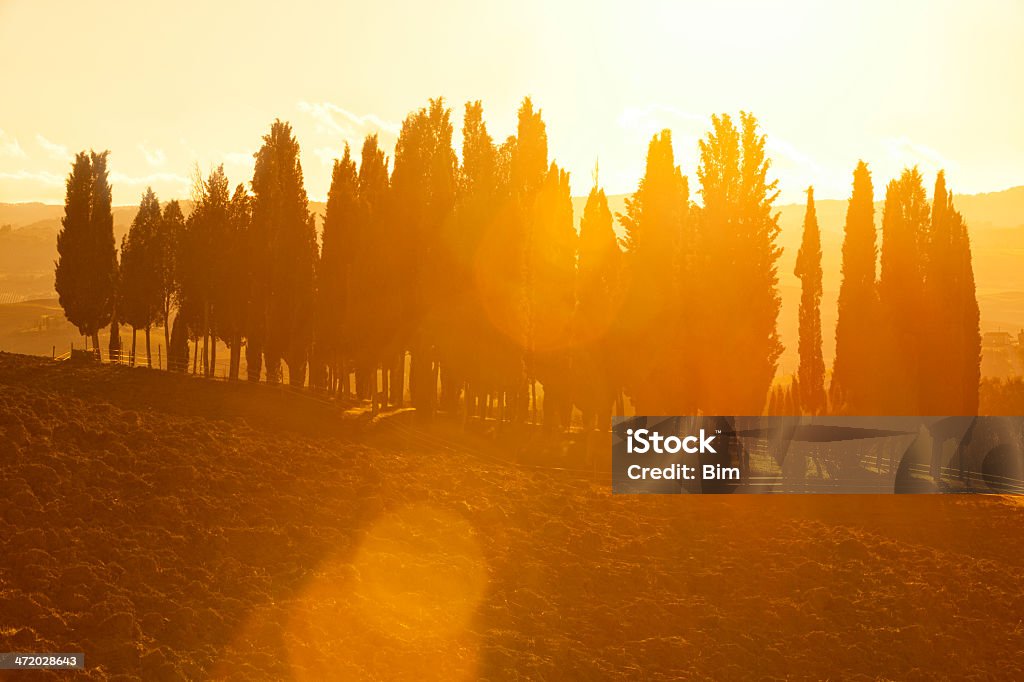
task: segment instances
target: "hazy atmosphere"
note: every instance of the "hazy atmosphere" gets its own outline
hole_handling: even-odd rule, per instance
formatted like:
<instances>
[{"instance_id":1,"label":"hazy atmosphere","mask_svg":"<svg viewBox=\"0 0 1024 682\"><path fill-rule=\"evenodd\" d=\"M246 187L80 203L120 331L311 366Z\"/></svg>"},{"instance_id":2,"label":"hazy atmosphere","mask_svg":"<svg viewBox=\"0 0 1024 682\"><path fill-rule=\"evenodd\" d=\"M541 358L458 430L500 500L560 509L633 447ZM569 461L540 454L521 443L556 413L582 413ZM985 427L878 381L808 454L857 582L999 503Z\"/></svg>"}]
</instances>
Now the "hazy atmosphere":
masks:
<instances>
[{"instance_id":1,"label":"hazy atmosphere","mask_svg":"<svg viewBox=\"0 0 1024 682\"><path fill-rule=\"evenodd\" d=\"M308 193L314 201L326 198L332 163L347 141L356 147L366 133L378 131L389 154L410 104L441 95L455 105L481 98L496 140L514 132L517 103L527 94L544 110L553 155L571 175L573 194L586 194L596 161L609 194L632 192L643 170L643 149L653 133L672 127L678 161L686 174L696 165L696 143L713 112L755 111L766 132L783 202L801 202L803 189L813 182L820 198L847 198L852 167L863 157L878 177L895 177L905 165L919 164L928 177L944 167L956 191L975 194L1024 184L1024 131L1018 67L1024 55L1019 33L1024 7L1020 2L890 2L836 3L686 2L585 3L374 2L288 3L287 10L244 2L155 4L23 2L0 1L0 87L5 99L0 124L0 201L61 201L71 154L83 148L111 149L113 203L133 205L148 184L163 198L188 197L190 168L224 164L228 178L250 179L260 136L274 117L290 120L301 143Z\"/></svg>"},{"instance_id":2,"label":"hazy atmosphere","mask_svg":"<svg viewBox=\"0 0 1024 682\"><path fill-rule=\"evenodd\" d=\"M1024 2L560 2L80 3L0 1L0 668L78 666L81 680L392 680L1023 679L1024 361Z\"/></svg>"}]
</instances>

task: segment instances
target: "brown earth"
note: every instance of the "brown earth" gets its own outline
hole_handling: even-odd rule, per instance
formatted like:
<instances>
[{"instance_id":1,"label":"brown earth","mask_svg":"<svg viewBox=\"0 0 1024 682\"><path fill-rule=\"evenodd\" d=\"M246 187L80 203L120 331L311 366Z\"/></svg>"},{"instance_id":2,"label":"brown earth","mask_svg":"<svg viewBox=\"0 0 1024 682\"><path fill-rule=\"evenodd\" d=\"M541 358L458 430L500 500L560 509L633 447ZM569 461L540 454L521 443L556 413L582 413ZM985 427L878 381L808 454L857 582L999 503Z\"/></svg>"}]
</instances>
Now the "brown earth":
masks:
<instances>
[{"instance_id":1,"label":"brown earth","mask_svg":"<svg viewBox=\"0 0 1024 682\"><path fill-rule=\"evenodd\" d=\"M588 479L578 458L552 462L570 471L514 465L483 437L458 437L456 427L417 428L402 415L373 421L330 403L271 387L212 382L148 370L65 363L0 353L0 651L84 651L91 679L544 679L1024 679L1024 508L1012 498L941 496L612 497L605 481ZM73 679L64 672L25 677Z\"/></svg>"}]
</instances>

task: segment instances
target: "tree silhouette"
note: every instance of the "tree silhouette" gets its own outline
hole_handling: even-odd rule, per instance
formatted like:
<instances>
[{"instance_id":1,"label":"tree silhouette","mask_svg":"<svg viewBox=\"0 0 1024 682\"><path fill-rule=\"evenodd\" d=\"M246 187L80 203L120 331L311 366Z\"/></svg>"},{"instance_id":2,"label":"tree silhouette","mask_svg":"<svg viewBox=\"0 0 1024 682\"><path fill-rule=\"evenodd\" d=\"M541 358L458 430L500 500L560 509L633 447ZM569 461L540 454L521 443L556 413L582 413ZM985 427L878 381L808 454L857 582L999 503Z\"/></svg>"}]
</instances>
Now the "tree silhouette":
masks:
<instances>
[{"instance_id":1,"label":"tree silhouette","mask_svg":"<svg viewBox=\"0 0 1024 682\"><path fill-rule=\"evenodd\" d=\"M940 172L930 206L919 171L910 168L887 186L878 280L872 180L865 162L857 164L846 218L832 383L827 397L821 345L822 243L811 189L794 273L803 282L799 318L799 367L792 379L773 384L782 348L779 339L777 182L770 179L765 137L753 115L715 115L699 147L698 200L693 203L666 129L650 139L643 177L619 216L624 237L617 239L606 195L594 182L576 235L568 173L549 159L547 129L540 110L526 97L518 108L516 133L498 146L488 132L479 100L465 105L461 166L453 148L451 112L440 97L406 116L396 143L393 170L375 134L363 140L358 167L348 146L333 170L320 248L305 189L297 141L289 124L275 120L256 155L250 194L241 184L232 193L222 167L194 179L192 211L186 220L177 201L163 208L148 189L123 244L120 270L114 245L106 153L79 153L71 167L55 266L55 284L67 317L97 346L99 328L111 323L111 349L119 347L118 323L130 324L148 334L153 323L163 324L170 368L186 368L193 339L192 367L213 375L219 341L231 350L229 377L237 378L245 345L249 380L281 381L283 360L292 385L309 385L348 395L354 372L356 396L382 406L402 407L407 382L418 414L446 413L519 422L542 415L545 428L569 427L576 406L586 428L606 426L615 403L622 412L626 394L641 414L823 413L975 413L979 407L980 333L969 234Z\"/></svg>"},{"instance_id":2,"label":"tree silhouette","mask_svg":"<svg viewBox=\"0 0 1024 682\"><path fill-rule=\"evenodd\" d=\"M155 273L159 300L160 320L164 330L165 340L169 362L171 357L171 347L170 336L171 332L170 317L175 300L178 283L178 266L177 257L181 247L180 243L184 232L185 220L178 201L172 200L164 206L159 228L154 236L153 247Z\"/></svg>"},{"instance_id":3,"label":"tree silhouette","mask_svg":"<svg viewBox=\"0 0 1024 682\"><path fill-rule=\"evenodd\" d=\"M874 406L884 414L920 414L924 399L923 365L920 351L929 343L926 331L929 327L924 286L930 211L921 175L916 168L904 170L899 179L891 181L887 188L882 225L882 243L878 289L881 321L879 376L885 379L885 389L876 393Z\"/></svg>"},{"instance_id":4,"label":"tree silhouette","mask_svg":"<svg viewBox=\"0 0 1024 682\"><path fill-rule=\"evenodd\" d=\"M525 97L518 112L517 136L512 151L510 171L512 196L515 200L515 223L521 235L522 280L520 285L522 305L518 324L524 355L524 372L529 398L520 402L521 416L525 417L528 409L532 421L537 422L538 399L536 386L537 372L535 312L537 303L534 294L538 245L536 241L538 230L536 223L540 216L536 206L539 192L549 173L548 160L548 142L545 124L540 110L535 110L531 98Z\"/></svg>"},{"instance_id":5,"label":"tree silhouette","mask_svg":"<svg viewBox=\"0 0 1024 682\"><path fill-rule=\"evenodd\" d=\"M193 209L186 221L181 247L179 281L179 315L183 315L191 335L195 340L197 353L201 351L201 366L205 375L212 376L216 366L216 340L218 336L218 319L226 314L225 292L227 265L231 256L222 257L219 250L229 245L230 194L229 183L221 165L204 180L196 173L193 190Z\"/></svg>"},{"instance_id":6,"label":"tree silhouette","mask_svg":"<svg viewBox=\"0 0 1024 682\"><path fill-rule=\"evenodd\" d=\"M766 406L767 396L782 348L775 328L781 301L777 289L777 260L782 251L776 244L779 229L773 205L778 195L777 182L766 179L770 163L765 154L765 136L760 133L755 116L741 111L739 130L728 115L712 116L712 130L700 143L700 162L697 172L702 200L701 223L703 302L702 328L706 337L701 345L704 359L700 364L701 403L706 414L760 414Z\"/></svg>"},{"instance_id":7,"label":"tree silhouette","mask_svg":"<svg viewBox=\"0 0 1024 682\"><path fill-rule=\"evenodd\" d=\"M613 404L619 397L622 373L618 370L615 321L622 305L622 255L613 226L613 220L604 191L597 186L595 176L595 184L589 194L580 223L576 307L573 333L575 352L573 367L575 382L575 403L582 412L584 428L608 429Z\"/></svg>"},{"instance_id":8,"label":"tree silhouette","mask_svg":"<svg viewBox=\"0 0 1024 682\"><path fill-rule=\"evenodd\" d=\"M825 368L822 353L822 341L820 307L822 292L821 242L814 203L813 186L807 189L808 197L801 244L797 257L794 273L802 282L799 315L799 364L797 376L800 388L801 408L808 414L818 414L826 409L826 399L824 386Z\"/></svg>"},{"instance_id":9,"label":"tree silhouette","mask_svg":"<svg viewBox=\"0 0 1024 682\"><path fill-rule=\"evenodd\" d=\"M323 225L321 257L317 274L316 325L315 344L318 357L327 370L326 385L333 394L338 382L347 385L346 357L351 353L353 342L350 326L352 306L349 301L353 255L356 247L358 223L361 209L357 168L346 143L342 159L334 162Z\"/></svg>"},{"instance_id":10,"label":"tree silhouette","mask_svg":"<svg viewBox=\"0 0 1024 682\"><path fill-rule=\"evenodd\" d=\"M636 191L626 202L626 213L619 216L625 230L624 244L629 290L626 305L629 321L625 328L623 342L631 360L624 378L626 389L640 414L694 414L692 370L695 364L688 355L694 351L693 338L685 329L687 316L692 324L697 301L694 289L696 282L695 272L683 258L695 250L693 229L690 221L688 180L675 163L671 132L666 129L653 137L648 146L645 172Z\"/></svg>"},{"instance_id":11,"label":"tree silhouette","mask_svg":"<svg viewBox=\"0 0 1024 682\"><path fill-rule=\"evenodd\" d=\"M449 110L442 99L431 99L428 107L410 115L403 124L396 147L392 186L397 220L401 230L400 241L404 244L399 257L399 267L404 276L400 297L404 302L400 338L407 339L402 345L410 349L409 381L413 405L421 415L431 415L435 409L440 368L438 349L444 316L441 309L444 304L441 292L451 289L449 272L444 269L450 258L440 241L444 224L450 217L455 199L457 158L452 147L452 127Z\"/></svg>"},{"instance_id":12,"label":"tree silhouette","mask_svg":"<svg viewBox=\"0 0 1024 682\"><path fill-rule=\"evenodd\" d=\"M976 297L969 239L967 228L962 216L953 206L952 193L947 191L944 172L940 171L937 176L933 199L925 275L929 336L922 350L926 365L923 371L923 393L922 412L929 414L977 415L980 378L980 346L979 313Z\"/></svg>"},{"instance_id":13,"label":"tree silhouette","mask_svg":"<svg viewBox=\"0 0 1024 682\"><path fill-rule=\"evenodd\" d=\"M444 223L442 240L451 270L448 280L448 301L444 309L446 329L441 341L443 402L446 409L452 410L460 388L464 391L467 416L480 414L484 397L488 391L485 367L497 361L495 331L488 318L483 289L491 274L489 265L484 263L484 245L493 229L499 203L498 188L497 151L484 123L481 101L465 104L463 127L462 163L458 170L455 203L452 219Z\"/></svg>"},{"instance_id":14,"label":"tree silhouette","mask_svg":"<svg viewBox=\"0 0 1024 682\"><path fill-rule=\"evenodd\" d=\"M253 199L251 240L255 257L251 263L253 281L262 280L253 293L250 332L247 336L252 352L261 348L266 365L267 380L272 383L280 383L281 359L288 364L290 384L300 386L305 383L306 365L313 335L312 313L315 263L318 256L314 220L309 211L299 154L299 146L288 123L276 119L257 154L252 184ZM253 379L253 367L248 374Z\"/></svg>"},{"instance_id":15,"label":"tree silhouette","mask_svg":"<svg viewBox=\"0 0 1024 682\"><path fill-rule=\"evenodd\" d=\"M239 378L242 342L246 326L250 274L247 250L252 209L252 199L243 185L238 184L228 203L222 239L222 255L217 270L217 281L213 295L217 334L230 351L228 378L234 380Z\"/></svg>"},{"instance_id":16,"label":"tree silhouette","mask_svg":"<svg viewBox=\"0 0 1024 682\"><path fill-rule=\"evenodd\" d=\"M543 412L545 428L568 428L572 409L569 354L568 343L572 336L571 326L575 304L575 276L577 240L574 224L568 173L552 163L543 183L538 189L533 205L527 267L529 276L527 328L530 332L528 351L534 376L544 388Z\"/></svg>"},{"instance_id":17,"label":"tree silhouette","mask_svg":"<svg viewBox=\"0 0 1024 682\"><path fill-rule=\"evenodd\" d=\"M875 332L879 324L876 273L877 250L874 217L874 199L871 175L866 164L861 160L854 171L852 193L847 209L842 252L842 277L838 298L838 316L835 335L836 347L830 393L834 411L851 414L870 414L876 407L876 395L880 388L878 377L878 351Z\"/></svg>"},{"instance_id":18,"label":"tree silhouette","mask_svg":"<svg viewBox=\"0 0 1024 682\"><path fill-rule=\"evenodd\" d=\"M132 329L131 363L135 364L137 332L140 328L145 331L147 366L152 366L152 357L150 332L152 324L160 320L161 308L160 270L157 251L157 241L163 219L158 199L150 187L146 189L128 233L122 238L117 316L120 322L130 324Z\"/></svg>"},{"instance_id":19,"label":"tree silhouette","mask_svg":"<svg viewBox=\"0 0 1024 682\"><path fill-rule=\"evenodd\" d=\"M65 215L57 239L58 258L55 264L55 288L66 317L85 336L92 339L94 349L99 349L99 330L111 321L116 294L117 262L111 207L111 192L107 177L107 152L83 152L77 154L66 183Z\"/></svg>"},{"instance_id":20,"label":"tree silhouette","mask_svg":"<svg viewBox=\"0 0 1024 682\"><path fill-rule=\"evenodd\" d=\"M385 366L382 388L391 388L390 377L396 385L387 397L397 406L401 405L403 390L405 339L410 325L408 314L410 279L409 261L414 257L394 203L394 194L391 190L387 160L375 134L366 137L362 146L359 171L360 210L355 232L353 264L353 285L348 293L352 320L348 327L354 332L353 357L357 396L370 399L377 390L376 373L381 364Z\"/></svg>"},{"instance_id":21,"label":"tree silhouette","mask_svg":"<svg viewBox=\"0 0 1024 682\"><path fill-rule=\"evenodd\" d=\"M484 217L475 258L474 283L483 313L481 343L482 347L480 373L481 395L473 396L479 401L478 410L485 416L495 416L501 423L526 416L526 385L524 361L525 336L524 325L526 305L525 292L525 223L512 184L512 166L518 140L511 136L493 150L494 168L493 190L485 172L480 174L484 179L475 185L480 208ZM474 167L467 158L464 168L467 173Z\"/></svg>"}]
</instances>

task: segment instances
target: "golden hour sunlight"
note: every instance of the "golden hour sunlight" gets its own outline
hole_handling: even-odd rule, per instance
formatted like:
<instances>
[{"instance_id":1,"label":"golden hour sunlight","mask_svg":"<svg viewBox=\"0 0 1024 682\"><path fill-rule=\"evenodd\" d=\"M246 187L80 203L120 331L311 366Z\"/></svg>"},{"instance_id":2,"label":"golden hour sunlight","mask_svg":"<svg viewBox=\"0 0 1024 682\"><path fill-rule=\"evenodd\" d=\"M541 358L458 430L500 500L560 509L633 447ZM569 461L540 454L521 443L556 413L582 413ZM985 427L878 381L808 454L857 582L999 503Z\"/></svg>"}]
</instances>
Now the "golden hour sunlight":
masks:
<instances>
[{"instance_id":1,"label":"golden hour sunlight","mask_svg":"<svg viewBox=\"0 0 1024 682\"><path fill-rule=\"evenodd\" d=\"M1018 547L1024 508L1024 167L1024 3L1013 0L828 3L792 0L483 1L104 2L0 0L0 604L0 680L785 680L1024 679L1024 555Z\"/></svg>"}]
</instances>

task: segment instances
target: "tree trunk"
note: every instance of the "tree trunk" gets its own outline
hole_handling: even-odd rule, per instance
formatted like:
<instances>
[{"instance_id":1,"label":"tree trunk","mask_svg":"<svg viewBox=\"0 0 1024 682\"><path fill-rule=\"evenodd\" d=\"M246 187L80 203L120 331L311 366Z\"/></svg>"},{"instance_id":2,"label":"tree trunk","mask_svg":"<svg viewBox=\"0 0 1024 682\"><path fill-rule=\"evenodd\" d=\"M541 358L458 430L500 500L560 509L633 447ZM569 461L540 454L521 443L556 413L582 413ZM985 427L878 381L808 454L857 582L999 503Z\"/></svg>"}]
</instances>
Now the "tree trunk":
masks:
<instances>
[{"instance_id":1,"label":"tree trunk","mask_svg":"<svg viewBox=\"0 0 1024 682\"><path fill-rule=\"evenodd\" d=\"M165 343L164 347L168 349L168 356L170 359L170 338L169 315L169 308L165 306L163 319L164 325L164 329Z\"/></svg>"},{"instance_id":2,"label":"tree trunk","mask_svg":"<svg viewBox=\"0 0 1024 682\"><path fill-rule=\"evenodd\" d=\"M440 366L440 362L431 362L430 393L430 412L432 416L435 412L439 401L438 396Z\"/></svg>"},{"instance_id":3,"label":"tree trunk","mask_svg":"<svg viewBox=\"0 0 1024 682\"><path fill-rule=\"evenodd\" d=\"M529 383L530 416L530 420L532 424L537 424L537 409L536 386L536 381L532 380Z\"/></svg>"},{"instance_id":4,"label":"tree trunk","mask_svg":"<svg viewBox=\"0 0 1024 682\"><path fill-rule=\"evenodd\" d=\"M216 373L216 361L217 339L217 334L215 329L211 329L210 336L211 341L210 360L209 376L215 377Z\"/></svg>"},{"instance_id":5,"label":"tree trunk","mask_svg":"<svg viewBox=\"0 0 1024 682\"><path fill-rule=\"evenodd\" d=\"M239 378L241 351L241 337L240 333L236 333L233 337L230 351L229 376L230 380L236 380Z\"/></svg>"},{"instance_id":6,"label":"tree trunk","mask_svg":"<svg viewBox=\"0 0 1024 682\"><path fill-rule=\"evenodd\" d=\"M93 332L91 336L93 347L94 352L98 354L100 349L99 333L97 329L97 331Z\"/></svg>"},{"instance_id":7,"label":"tree trunk","mask_svg":"<svg viewBox=\"0 0 1024 682\"><path fill-rule=\"evenodd\" d=\"M132 347L130 357L130 366L133 367L135 366L135 362L137 341L137 329L134 325L132 328Z\"/></svg>"},{"instance_id":8,"label":"tree trunk","mask_svg":"<svg viewBox=\"0 0 1024 682\"><path fill-rule=\"evenodd\" d=\"M150 368L152 367L151 354L151 325L147 325L145 329L146 350L147 358L147 367Z\"/></svg>"},{"instance_id":9,"label":"tree trunk","mask_svg":"<svg viewBox=\"0 0 1024 682\"><path fill-rule=\"evenodd\" d=\"M399 409L403 407L404 401L405 365L405 352L400 350L395 359L395 365L390 377L391 383L391 387L390 394L393 406Z\"/></svg>"},{"instance_id":10,"label":"tree trunk","mask_svg":"<svg viewBox=\"0 0 1024 682\"><path fill-rule=\"evenodd\" d=\"M246 351L247 369L247 377L250 382L259 382L261 375L263 358L262 357L262 345L251 337L247 341Z\"/></svg>"}]
</instances>

